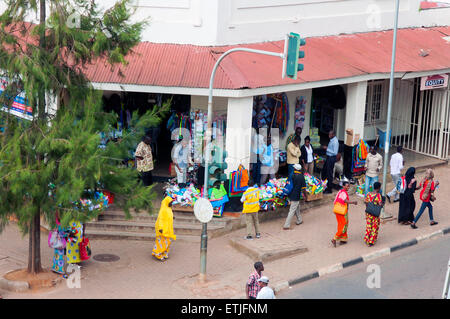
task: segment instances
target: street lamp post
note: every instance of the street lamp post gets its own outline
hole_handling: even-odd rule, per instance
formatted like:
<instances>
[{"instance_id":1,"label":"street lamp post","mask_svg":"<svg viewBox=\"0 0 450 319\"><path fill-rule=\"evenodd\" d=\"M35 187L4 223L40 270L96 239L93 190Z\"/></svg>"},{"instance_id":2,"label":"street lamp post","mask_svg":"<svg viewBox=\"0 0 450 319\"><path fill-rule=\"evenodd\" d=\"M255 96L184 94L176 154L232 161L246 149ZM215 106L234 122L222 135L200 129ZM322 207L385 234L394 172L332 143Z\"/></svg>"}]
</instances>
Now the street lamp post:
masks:
<instances>
[{"instance_id":1,"label":"street lamp post","mask_svg":"<svg viewBox=\"0 0 450 319\"><path fill-rule=\"evenodd\" d=\"M387 120L386 135L384 149L385 154L384 154L383 177L382 193L386 196L386 183L387 169L389 153L390 143L391 117L393 94L394 79L395 65L396 49L397 35L398 24L399 6L399 1L401 0L396 0L395 18L393 34L393 42L392 49L391 68L390 77L389 94L387 116ZM383 207L380 218L381 217L382 219L391 218L393 215L386 213Z\"/></svg>"},{"instance_id":2,"label":"street lamp post","mask_svg":"<svg viewBox=\"0 0 450 319\"><path fill-rule=\"evenodd\" d=\"M285 63L288 37L286 35L285 42L285 49L284 53L279 53L261 50L246 48L237 48L231 49L222 54L216 62L213 68L210 79L209 88L207 122L207 130L205 136L206 145L205 148L205 164L204 183L203 198L208 199L208 181L210 154L211 151L210 146L212 131L212 127L213 87L215 75L220 62L228 55L235 52L249 52L251 53L267 55L279 57L283 59L283 67L282 76L284 79L285 73ZM202 223L201 245L200 254L200 280L203 281L206 279L207 233L207 223Z\"/></svg>"}]
</instances>

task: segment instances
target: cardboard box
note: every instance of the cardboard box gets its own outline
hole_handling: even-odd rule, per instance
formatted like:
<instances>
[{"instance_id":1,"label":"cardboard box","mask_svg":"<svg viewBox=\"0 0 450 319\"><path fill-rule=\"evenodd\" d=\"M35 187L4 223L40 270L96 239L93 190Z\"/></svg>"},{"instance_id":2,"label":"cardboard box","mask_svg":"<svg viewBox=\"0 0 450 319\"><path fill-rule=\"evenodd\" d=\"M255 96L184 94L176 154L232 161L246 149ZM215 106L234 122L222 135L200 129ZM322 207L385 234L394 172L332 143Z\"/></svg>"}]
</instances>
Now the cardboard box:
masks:
<instances>
[{"instance_id":1,"label":"cardboard box","mask_svg":"<svg viewBox=\"0 0 450 319\"><path fill-rule=\"evenodd\" d=\"M305 199L307 202L321 199L323 198L323 192L322 192L315 194L310 194L306 192L306 197Z\"/></svg>"},{"instance_id":2,"label":"cardboard box","mask_svg":"<svg viewBox=\"0 0 450 319\"><path fill-rule=\"evenodd\" d=\"M360 134L354 134L354 130L352 129L346 129L345 141L345 145L354 147L359 141L360 139Z\"/></svg>"}]
</instances>

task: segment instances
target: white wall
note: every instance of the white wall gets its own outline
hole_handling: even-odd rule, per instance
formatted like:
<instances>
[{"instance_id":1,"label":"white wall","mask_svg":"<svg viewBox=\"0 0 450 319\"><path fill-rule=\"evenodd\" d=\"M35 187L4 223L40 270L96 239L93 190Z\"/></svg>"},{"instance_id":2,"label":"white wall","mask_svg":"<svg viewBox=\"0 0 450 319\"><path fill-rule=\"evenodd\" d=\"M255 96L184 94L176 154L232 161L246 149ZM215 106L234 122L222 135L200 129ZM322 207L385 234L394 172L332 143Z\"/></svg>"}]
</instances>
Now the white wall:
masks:
<instances>
[{"instance_id":1,"label":"white wall","mask_svg":"<svg viewBox=\"0 0 450 319\"><path fill-rule=\"evenodd\" d=\"M296 32L306 37L385 30L393 28L395 2L391 0L280 0L174 0L170 1L156 0L137 0L139 7L136 18L151 17L151 24L144 35L144 41L178 43L187 43L199 45L216 45L246 43L281 40L286 32ZM450 20L450 9L446 8L419 11L420 0L401 0L399 23L399 28L444 25L448 25ZM108 0L104 3L111 3L115 0Z\"/></svg>"},{"instance_id":2,"label":"white wall","mask_svg":"<svg viewBox=\"0 0 450 319\"><path fill-rule=\"evenodd\" d=\"M177 43L201 45L220 45L280 40L284 38L284 34L290 32L296 32L305 37L332 35L346 33L367 32L392 29L394 19L395 1L387 0L222 0L133 0L135 11L133 18L136 22L147 18L150 24L143 34L143 41L163 43ZM449 25L450 21L450 8L443 8L419 11L421 0L401 0L400 5L399 28L428 26ZM110 8L117 0L96 0L101 9ZM0 11L4 11L5 5L4 0L0 0ZM30 15L30 20L36 20L36 15Z\"/></svg>"}]
</instances>

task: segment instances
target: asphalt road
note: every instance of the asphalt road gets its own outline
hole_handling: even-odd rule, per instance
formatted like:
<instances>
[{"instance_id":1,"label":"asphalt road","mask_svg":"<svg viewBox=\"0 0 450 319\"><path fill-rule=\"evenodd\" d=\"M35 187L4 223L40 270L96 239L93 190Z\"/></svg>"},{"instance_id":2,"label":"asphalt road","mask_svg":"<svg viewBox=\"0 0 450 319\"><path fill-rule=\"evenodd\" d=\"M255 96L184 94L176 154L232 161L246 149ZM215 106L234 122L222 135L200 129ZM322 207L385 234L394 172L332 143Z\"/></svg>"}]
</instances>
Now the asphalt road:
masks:
<instances>
[{"instance_id":1,"label":"asphalt road","mask_svg":"<svg viewBox=\"0 0 450 319\"><path fill-rule=\"evenodd\" d=\"M277 299L407 299L441 299L442 295L447 267L450 256L450 235L445 237L422 242L415 246L398 251L384 257L350 267L335 273L293 286L277 294Z\"/></svg>"}]
</instances>

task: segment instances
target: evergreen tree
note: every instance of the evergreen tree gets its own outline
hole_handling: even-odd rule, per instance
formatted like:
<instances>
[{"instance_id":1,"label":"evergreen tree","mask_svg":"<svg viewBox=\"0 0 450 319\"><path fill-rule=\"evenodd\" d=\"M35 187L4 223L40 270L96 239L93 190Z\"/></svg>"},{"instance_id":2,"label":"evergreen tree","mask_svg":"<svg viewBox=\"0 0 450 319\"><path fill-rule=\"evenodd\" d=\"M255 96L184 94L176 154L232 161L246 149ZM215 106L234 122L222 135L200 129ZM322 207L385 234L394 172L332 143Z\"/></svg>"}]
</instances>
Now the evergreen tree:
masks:
<instances>
[{"instance_id":1,"label":"evergreen tree","mask_svg":"<svg viewBox=\"0 0 450 319\"><path fill-rule=\"evenodd\" d=\"M139 41L146 22L131 22L130 0L120 0L111 8L101 13L93 0L7 0L7 9L0 15L0 72L6 86L0 97L0 103L10 110L15 97L24 93L32 110L32 120L19 120L8 111L0 112L0 117L4 130L0 138L0 232L13 214L17 217L19 226L23 234L29 234L29 248L28 271L34 274L42 271L40 256L40 220L43 216L51 226L55 226L55 215L58 211L63 227L73 219L85 222L97 216L99 211L90 209L80 204L80 198L91 198L95 189L108 189L116 194L115 203L124 209L128 217L130 208L151 210L151 201L155 195L151 187L145 187L139 182L136 170L123 166L121 161L129 155L129 150L134 149L143 134L145 128L158 124L162 115L167 111L168 102L162 108L149 110L142 116L133 115L133 132L125 132L121 140L109 142L105 148L100 148L100 132L112 133L117 116L102 111L101 92L94 91L83 72L83 68L88 64L108 62L112 68L120 68L126 64L125 57ZM59 97L57 110L51 108L52 97ZM39 17L39 24L24 21Z\"/></svg>"}]
</instances>

